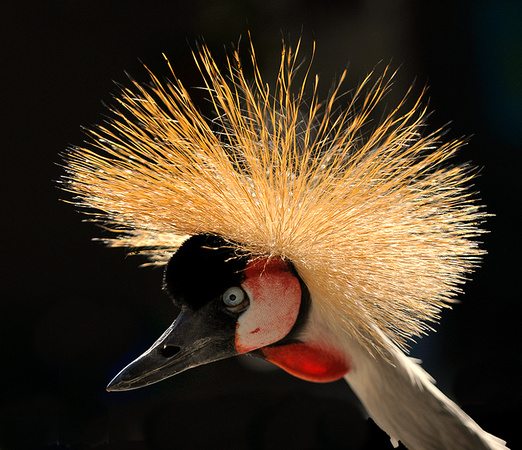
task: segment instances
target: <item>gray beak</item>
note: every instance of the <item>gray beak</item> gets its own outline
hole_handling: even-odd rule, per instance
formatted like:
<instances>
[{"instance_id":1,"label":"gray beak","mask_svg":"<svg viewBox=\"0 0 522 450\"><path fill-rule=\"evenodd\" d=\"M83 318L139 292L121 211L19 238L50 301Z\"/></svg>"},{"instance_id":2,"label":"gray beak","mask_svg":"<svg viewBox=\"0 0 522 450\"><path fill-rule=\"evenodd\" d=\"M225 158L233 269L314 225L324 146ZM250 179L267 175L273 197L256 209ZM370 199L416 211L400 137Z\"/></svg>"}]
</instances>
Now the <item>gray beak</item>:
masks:
<instances>
[{"instance_id":1,"label":"gray beak","mask_svg":"<svg viewBox=\"0 0 522 450\"><path fill-rule=\"evenodd\" d=\"M237 355L234 343L235 326L234 322L230 321L230 317L222 318L213 309L213 305L207 305L196 312L184 308L174 322L152 346L152 347L118 373L107 387L107 391L121 391L139 388L155 383L191 368L204 364Z\"/></svg>"}]
</instances>

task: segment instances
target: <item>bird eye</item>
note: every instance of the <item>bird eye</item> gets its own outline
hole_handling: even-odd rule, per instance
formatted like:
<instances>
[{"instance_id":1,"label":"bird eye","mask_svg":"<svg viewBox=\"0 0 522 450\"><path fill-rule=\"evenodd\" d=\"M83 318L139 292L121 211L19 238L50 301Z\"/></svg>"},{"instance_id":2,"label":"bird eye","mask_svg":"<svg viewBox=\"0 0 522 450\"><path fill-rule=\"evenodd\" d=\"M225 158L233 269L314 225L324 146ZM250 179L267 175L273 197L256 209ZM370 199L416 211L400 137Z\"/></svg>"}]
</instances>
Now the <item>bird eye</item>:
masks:
<instances>
[{"instance_id":1,"label":"bird eye","mask_svg":"<svg viewBox=\"0 0 522 450\"><path fill-rule=\"evenodd\" d=\"M232 308L236 307L242 304L245 300L247 296L243 289L239 287L236 286L228 288L222 296L222 300L225 305Z\"/></svg>"}]
</instances>

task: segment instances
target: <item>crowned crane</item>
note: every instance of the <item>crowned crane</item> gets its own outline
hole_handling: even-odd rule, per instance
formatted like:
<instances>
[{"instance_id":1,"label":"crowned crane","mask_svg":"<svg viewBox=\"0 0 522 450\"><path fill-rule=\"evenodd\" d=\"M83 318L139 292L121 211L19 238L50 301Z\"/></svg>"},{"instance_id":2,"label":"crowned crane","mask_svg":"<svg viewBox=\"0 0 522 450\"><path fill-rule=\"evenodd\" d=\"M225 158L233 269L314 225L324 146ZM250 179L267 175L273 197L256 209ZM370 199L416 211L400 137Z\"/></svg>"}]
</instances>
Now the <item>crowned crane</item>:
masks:
<instances>
[{"instance_id":1,"label":"crowned crane","mask_svg":"<svg viewBox=\"0 0 522 450\"><path fill-rule=\"evenodd\" d=\"M442 129L424 136L421 132L427 112L420 98L409 108L404 100L370 130L371 114L381 102L394 76L386 67L381 76L370 75L353 91L344 112L335 108L345 76L344 72L323 103L317 99L318 76L312 78L313 93L305 102L305 86L311 77L309 65L300 84L295 81L299 53L284 43L276 84L272 88L261 78L252 44L249 51L254 75L248 80L237 50L228 57L227 73L222 73L205 45L194 56L216 115L211 121L198 111L180 80L162 82L150 71L151 83L147 87L132 80L132 87L122 89L112 121L90 132L90 145L70 149L66 156L67 188L76 195L76 204L118 235L105 241L110 246L125 246L149 256L151 264L166 265L163 285L181 311L171 326L148 351L122 370L108 385L110 392L134 389L154 383L195 366L245 353L262 358L307 381L326 382L345 378L370 415L397 446L399 440L410 449L501 449L506 443L483 430L436 386L417 361L404 354L409 340L426 333L484 253L475 240L486 215L471 197L466 184L473 175L469 167L447 164L463 141L442 141Z\"/></svg>"}]
</instances>

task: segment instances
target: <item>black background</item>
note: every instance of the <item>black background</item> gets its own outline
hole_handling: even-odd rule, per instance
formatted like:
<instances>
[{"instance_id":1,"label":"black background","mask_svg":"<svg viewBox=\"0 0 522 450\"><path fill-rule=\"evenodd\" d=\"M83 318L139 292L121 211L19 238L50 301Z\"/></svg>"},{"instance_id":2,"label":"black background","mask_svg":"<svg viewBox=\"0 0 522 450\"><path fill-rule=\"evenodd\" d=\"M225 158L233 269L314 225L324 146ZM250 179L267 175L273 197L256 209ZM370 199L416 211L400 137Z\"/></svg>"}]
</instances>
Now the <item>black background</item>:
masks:
<instances>
[{"instance_id":1,"label":"black background","mask_svg":"<svg viewBox=\"0 0 522 450\"><path fill-rule=\"evenodd\" d=\"M161 76L169 73L161 53L167 54L179 78L190 88L201 85L190 52L202 35L221 63L226 48L251 30L262 72L271 82L279 57L281 36L294 43L302 35L304 54L318 43L313 70L320 73L324 92L348 64L350 88L380 61L401 68L389 103L400 97L415 78L417 91L429 85L430 131L451 121L449 137L473 136L456 162L471 160L482 170L475 183L490 214L483 247L490 252L452 311L445 311L437 332L414 346L411 353L422 358L443 391L458 401L485 429L507 440L514 449L522 441L510 420L521 415L521 385L519 257L522 83L520 19L521 5L513 1L427 2L374 0L334 2L302 1L191 1L176 2L86 1L13 2L3 6L0 20L2 195L2 264L0 449L25 448L392 448L386 436L365 418L345 382L322 385L306 383L277 370L253 366L240 358L194 369L155 386L128 393L106 393L105 386L118 370L147 348L171 322L177 313L160 289L161 270L137 268L143 260L92 242L90 238L104 234L59 198L70 198L55 187L62 173L59 152L85 139L80 127L102 122L103 103L113 103L114 81L128 84L124 70L140 81L148 81L140 60ZM196 101L205 109L201 91L192 90Z\"/></svg>"}]
</instances>

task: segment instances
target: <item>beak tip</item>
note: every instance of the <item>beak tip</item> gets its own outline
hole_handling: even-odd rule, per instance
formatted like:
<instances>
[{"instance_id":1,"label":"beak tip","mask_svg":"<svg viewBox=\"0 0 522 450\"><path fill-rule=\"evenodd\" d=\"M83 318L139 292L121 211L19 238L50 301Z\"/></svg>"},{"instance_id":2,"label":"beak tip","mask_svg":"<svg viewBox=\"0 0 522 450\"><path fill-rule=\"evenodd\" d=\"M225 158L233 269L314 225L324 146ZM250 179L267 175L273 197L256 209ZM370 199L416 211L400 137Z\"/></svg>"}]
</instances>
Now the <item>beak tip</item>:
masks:
<instances>
[{"instance_id":1,"label":"beak tip","mask_svg":"<svg viewBox=\"0 0 522 450\"><path fill-rule=\"evenodd\" d=\"M129 380L127 380L128 376L124 369L119 374L114 377L109 383L106 388L106 391L109 392L123 391L131 389L129 385Z\"/></svg>"},{"instance_id":2,"label":"beak tip","mask_svg":"<svg viewBox=\"0 0 522 450\"><path fill-rule=\"evenodd\" d=\"M106 390L108 392L114 392L120 390L117 385L118 383L119 382L115 379L114 379L107 385Z\"/></svg>"},{"instance_id":3,"label":"beak tip","mask_svg":"<svg viewBox=\"0 0 522 450\"><path fill-rule=\"evenodd\" d=\"M114 385L114 383L112 381L107 385L106 390L108 392L113 392L118 390Z\"/></svg>"},{"instance_id":4,"label":"beak tip","mask_svg":"<svg viewBox=\"0 0 522 450\"><path fill-rule=\"evenodd\" d=\"M111 380L107 386L106 389L107 392L119 392L132 390L147 386L159 380L154 380L152 381L147 379L147 371L145 374L135 373L135 367L133 367L133 362L126 367Z\"/></svg>"}]
</instances>

